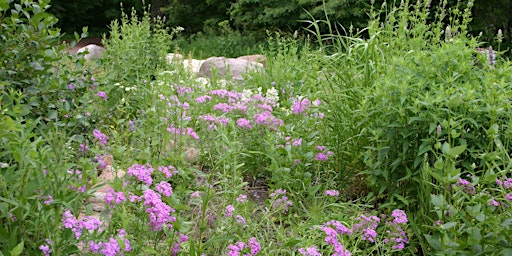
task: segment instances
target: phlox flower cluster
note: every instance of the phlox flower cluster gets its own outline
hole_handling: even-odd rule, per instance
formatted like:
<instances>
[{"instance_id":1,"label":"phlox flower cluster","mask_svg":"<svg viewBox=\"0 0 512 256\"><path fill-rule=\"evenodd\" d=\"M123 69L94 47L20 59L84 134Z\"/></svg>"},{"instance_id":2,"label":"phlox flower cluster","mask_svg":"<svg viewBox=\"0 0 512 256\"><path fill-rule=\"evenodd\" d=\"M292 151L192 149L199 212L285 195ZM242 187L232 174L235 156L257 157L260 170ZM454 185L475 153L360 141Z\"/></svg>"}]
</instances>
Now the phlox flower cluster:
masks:
<instances>
[{"instance_id":1,"label":"phlox flower cluster","mask_svg":"<svg viewBox=\"0 0 512 256\"><path fill-rule=\"evenodd\" d=\"M149 215L149 221L148 226L150 226L153 231L161 231L164 225L168 225L169 229L171 229L172 225L171 223L176 221L175 217L171 216L171 213L173 213L176 211L161 200L161 195L157 193L151 189L146 189L143 193L144 204L147 208L146 207L146 211Z\"/></svg>"},{"instance_id":2,"label":"phlox flower cluster","mask_svg":"<svg viewBox=\"0 0 512 256\"><path fill-rule=\"evenodd\" d=\"M328 157L334 154L332 151L326 151L325 153L325 146L316 146L315 148L322 152L318 152L314 159L318 161L326 161Z\"/></svg>"},{"instance_id":3,"label":"phlox flower cluster","mask_svg":"<svg viewBox=\"0 0 512 256\"><path fill-rule=\"evenodd\" d=\"M355 233L361 233L362 235L362 240L365 241L369 241L373 243L375 242L375 238L377 237L377 233L376 229L380 222L380 218L376 216L371 216L367 217L366 215L362 214L361 216L357 218L359 222L353 225L352 230Z\"/></svg>"},{"instance_id":4,"label":"phlox flower cluster","mask_svg":"<svg viewBox=\"0 0 512 256\"><path fill-rule=\"evenodd\" d=\"M259 243L255 237L253 237L249 239L247 243L240 241L239 241L234 244L230 244L228 247L228 256L237 256L241 255L242 252L246 251L250 252L242 255L247 256L252 256L256 255L260 252L261 248L261 247Z\"/></svg>"},{"instance_id":5,"label":"phlox flower cluster","mask_svg":"<svg viewBox=\"0 0 512 256\"><path fill-rule=\"evenodd\" d=\"M338 239L338 235L347 234L345 235L350 235L352 231L344 226L343 224L338 221L333 220L328 222L324 223L320 229L326 233L325 242L334 247L334 254L332 255L339 256L349 256L351 255L350 251L346 250Z\"/></svg>"},{"instance_id":6,"label":"phlox flower cluster","mask_svg":"<svg viewBox=\"0 0 512 256\"><path fill-rule=\"evenodd\" d=\"M177 174L178 172L178 171L174 166L170 165L168 166L159 166L158 169L160 172L164 174L167 179L171 178L172 176Z\"/></svg>"},{"instance_id":7,"label":"phlox flower cluster","mask_svg":"<svg viewBox=\"0 0 512 256\"><path fill-rule=\"evenodd\" d=\"M307 111L311 106L311 101L307 98L300 98L295 100L292 106L292 110L294 114L298 115L307 113Z\"/></svg>"},{"instance_id":8,"label":"phlox flower cluster","mask_svg":"<svg viewBox=\"0 0 512 256\"><path fill-rule=\"evenodd\" d=\"M105 92L101 91L100 91L95 95L104 99L104 101L107 101L107 94Z\"/></svg>"},{"instance_id":9,"label":"phlox flower cluster","mask_svg":"<svg viewBox=\"0 0 512 256\"><path fill-rule=\"evenodd\" d=\"M109 138L108 136L104 134L98 129L94 129L93 131L93 135L99 142L100 143L104 145L107 145L107 142Z\"/></svg>"},{"instance_id":10,"label":"phlox flower cluster","mask_svg":"<svg viewBox=\"0 0 512 256\"><path fill-rule=\"evenodd\" d=\"M278 189L271 193L270 196L274 201L272 205L273 209L280 209L283 213L287 212L289 207L293 206L293 202L289 200L285 193L287 193L285 189Z\"/></svg>"},{"instance_id":11,"label":"phlox flower cluster","mask_svg":"<svg viewBox=\"0 0 512 256\"><path fill-rule=\"evenodd\" d=\"M506 190L512 190L512 178L502 178L504 179L500 179L496 180L496 184ZM510 192L505 195L505 197L506 199L512 202L512 192Z\"/></svg>"},{"instance_id":12,"label":"phlox flower cluster","mask_svg":"<svg viewBox=\"0 0 512 256\"><path fill-rule=\"evenodd\" d=\"M176 128L173 124L169 124L171 125L168 125L167 130L168 132L179 135L187 135L193 138L194 139L198 140L199 138L198 134L195 132L193 128L188 127L180 128Z\"/></svg>"},{"instance_id":13,"label":"phlox flower cluster","mask_svg":"<svg viewBox=\"0 0 512 256\"><path fill-rule=\"evenodd\" d=\"M386 222L386 227L388 228L386 231L387 236L384 240L384 243L393 245L390 247L394 250L401 250L405 248L405 244L409 244L409 240L402 227L402 225L407 224L408 220L405 211L399 209L395 209L392 213L393 221L391 222Z\"/></svg>"},{"instance_id":14,"label":"phlox flower cluster","mask_svg":"<svg viewBox=\"0 0 512 256\"><path fill-rule=\"evenodd\" d=\"M225 208L224 215L225 216L231 218L233 217L233 213L235 210L234 206L233 205L229 205ZM246 219L241 215L236 215L235 217L235 221L238 223L243 224L241 225L246 226Z\"/></svg>"},{"instance_id":15,"label":"phlox flower cluster","mask_svg":"<svg viewBox=\"0 0 512 256\"><path fill-rule=\"evenodd\" d=\"M128 234L122 229L118 231L118 238L110 237L107 242L99 242L89 241L89 250L94 253L99 253L106 256L110 256L123 255L122 251L127 252L132 251L130 241L124 237ZM122 244L119 243L122 242Z\"/></svg>"},{"instance_id":16,"label":"phlox flower cluster","mask_svg":"<svg viewBox=\"0 0 512 256\"><path fill-rule=\"evenodd\" d=\"M226 126L229 121L230 120L224 117L215 117L211 115L202 115L197 117L199 118L197 119L205 121L207 123L210 130L214 130L218 127L215 125L219 124L223 126Z\"/></svg>"},{"instance_id":17,"label":"phlox flower cluster","mask_svg":"<svg viewBox=\"0 0 512 256\"><path fill-rule=\"evenodd\" d=\"M476 192L476 190L474 186L469 181L465 179L459 178L455 185L455 186L460 187L462 187L467 194L475 194Z\"/></svg>"},{"instance_id":18,"label":"phlox flower cluster","mask_svg":"<svg viewBox=\"0 0 512 256\"><path fill-rule=\"evenodd\" d=\"M62 222L64 226L64 228L70 229L75 235L76 239L80 238L82 234L82 230L85 228L86 230L93 231L99 229L101 225L101 221L96 218L90 216L86 216L81 220L80 221L73 215L71 213L69 209L66 209L62 216Z\"/></svg>"},{"instance_id":19,"label":"phlox flower cluster","mask_svg":"<svg viewBox=\"0 0 512 256\"><path fill-rule=\"evenodd\" d=\"M311 246L313 247L301 248L298 249L299 253L305 256L321 256L323 255L319 252L317 247L315 246Z\"/></svg>"},{"instance_id":20,"label":"phlox flower cluster","mask_svg":"<svg viewBox=\"0 0 512 256\"><path fill-rule=\"evenodd\" d=\"M134 176L140 181L144 183L148 186L152 185L153 180L151 175L154 171L153 167L149 164L141 165L143 164L135 164L133 165L127 169L127 173L129 177Z\"/></svg>"},{"instance_id":21,"label":"phlox flower cluster","mask_svg":"<svg viewBox=\"0 0 512 256\"><path fill-rule=\"evenodd\" d=\"M119 204L125 201L126 201L126 197L124 196L123 192L115 192L113 188L110 188L107 192L105 196L105 201L107 205L109 205L113 202L116 202L114 203Z\"/></svg>"},{"instance_id":22,"label":"phlox flower cluster","mask_svg":"<svg viewBox=\"0 0 512 256\"><path fill-rule=\"evenodd\" d=\"M324 193L325 197L326 196L336 197L339 196L339 191L337 190L326 190Z\"/></svg>"},{"instance_id":23,"label":"phlox flower cluster","mask_svg":"<svg viewBox=\"0 0 512 256\"><path fill-rule=\"evenodd\" d=\"M178 232L179 237L179 241L174 242L174 243L171 249L171 254L172 256L176 256L180 251L181 244L182 244L188 241L189 237L185 235Z\"/></svg>"},{"instance_id":24,"label":"phlox flower cluster","mask_svg":"<svg viewBox=\"0 0 512 256\"><path fill-rule=\"evenodd\" d=\"M50 256L50 254L52 251L50 248L51 243L50 239L46 239L46 244L40 245L39 248L43 254L45 256Z\"/></svg>"},{"instance_id":25,"label":"phlox flower cluster","mask_svg":"<svg viewBox=\"0 0 512 256\"><path fill-rule=\"evenodd\" d=\"M504 179L500 179L496 180L496 184L504 188L505 189L512 189L512 178L502 178Z\"/></svg>"}]
</instances>

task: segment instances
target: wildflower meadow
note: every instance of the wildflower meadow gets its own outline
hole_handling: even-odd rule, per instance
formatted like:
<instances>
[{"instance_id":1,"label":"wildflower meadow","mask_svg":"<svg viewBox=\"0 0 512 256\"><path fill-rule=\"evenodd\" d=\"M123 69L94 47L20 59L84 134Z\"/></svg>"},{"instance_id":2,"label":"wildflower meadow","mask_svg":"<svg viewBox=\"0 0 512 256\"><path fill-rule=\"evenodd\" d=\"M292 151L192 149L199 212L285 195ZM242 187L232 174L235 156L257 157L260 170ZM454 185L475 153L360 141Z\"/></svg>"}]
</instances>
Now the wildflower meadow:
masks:
<instances>
[{"instance_id":1,"label":"wildflower meadow","mask_svg":"<svg viewBox=\"0 0 512 256\"><path fill-rule=\"evenodd\" d=\"M112 22L102 59L88 61L66 53L54 17L46 12L49 0L25 0L15 4L12 0L0 0L0 94L0 255L313 255L512 255L512 161L512 65L500 49L500 36L493 42L483 42L467 33L472 4L448 9L446 0L433 7L430 1L391 3L373 7L367 29L357 31L322 20L305 21L307 28L295 35L271 32L261 53L268 57L264 70L245 73L242 81L216 76L199 78L180 63L166 61L166 55L176 50L171 43L180 31L166 29L158 19L152 20L147 13L132 13ZM485 44L493 45L481 53L475 50ZM319 27L327 27L332 33L320 34ZM87 29L75 34L76 40L87 34Z\"/></svg>"}]
</instances>

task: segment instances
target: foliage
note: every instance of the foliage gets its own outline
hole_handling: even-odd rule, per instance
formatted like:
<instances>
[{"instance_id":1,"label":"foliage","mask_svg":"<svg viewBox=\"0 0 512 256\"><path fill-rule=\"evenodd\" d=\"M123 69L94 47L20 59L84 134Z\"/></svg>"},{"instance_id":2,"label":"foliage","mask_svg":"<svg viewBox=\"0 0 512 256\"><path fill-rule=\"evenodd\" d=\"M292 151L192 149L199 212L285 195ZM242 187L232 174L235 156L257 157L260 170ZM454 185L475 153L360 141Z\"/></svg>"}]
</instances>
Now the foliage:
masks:
<instances>
[{"instance_id":1,"label":"foliage","mask_svg":"<svg viewBox=\"0 0 512 256\"><path fill-rule=\"evenodd\" d=\"M41 84L36 84L41 93L32 97L45 101L47 81L55 83L52 118L30 114L19 116L18 108L27 108L25 88L11 86L20 81L15 77L1 84L0 125L0 184L0 244L3 255L79 255L151 255L164 252L173 255L331 255L506 254L510 252L510 207L512 200L510 170L509 107L510 62L488 52L482 54L474 52L479 40L468 35L469 10L440 10L432 15L439 22L430 22L427 1L415 5L406 1L401 5L372 11L370 26L364 31L350 30L341 35L328 19L306 22L318 45L299 41L308 36L285 37L278 33L269 33L265 49L268 60L265 72L246 74L241 82L198 78L175 63L167 64L165 58L177 30L168 32L145 11L139 19L135 13L113 23L104 59L89 62L64 55L46 63L48 68L40 71ZM27 19L4 26L8 32L16 27L30 27ZM113 176L108 188L98 183L107 173ZM6 39L11 51L22 51L25 44L17 45ZM105 210L97 214L93 200L100 201ZM23 59L15 59L11 67L27 66ZM35 8L36 3L27 1L21 10ZM53 45L52 36L40 41ZM34 24L43 31L52 26ZM447 18L451 24L448 30L443 23ZM383 11L390 14L382 21Z\"/></svg>"}]
</instances>

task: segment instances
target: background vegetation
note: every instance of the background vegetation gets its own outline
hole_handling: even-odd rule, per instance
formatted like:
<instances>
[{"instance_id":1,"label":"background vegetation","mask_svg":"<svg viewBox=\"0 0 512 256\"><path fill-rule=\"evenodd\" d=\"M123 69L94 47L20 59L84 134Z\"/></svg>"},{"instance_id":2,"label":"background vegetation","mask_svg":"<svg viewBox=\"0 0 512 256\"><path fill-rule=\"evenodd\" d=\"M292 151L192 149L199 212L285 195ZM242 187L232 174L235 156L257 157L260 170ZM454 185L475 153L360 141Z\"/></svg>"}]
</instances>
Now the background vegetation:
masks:
<instances>
[{"instance_id":1,"label":"background vegetation","mask_svg":"<svg viewBox=\"0 0 512 256\"><path fill-rule=\"evenodd\" d=\"M179 64L164 61L177 36L147 12L129 12L111 23L104 57L87 63L82 57L66 54L47 0L17 2L0 0L0 76L0 207L0 255L155 255L163 253L174 255L509 255L512 251L512 222L511 131L512 63L498 51L475 51L485 43L470 33L472 4L461 2L453 8L446 0L436 9L430 0L371 7L367 25L360 29L338 34L333 23L325 19L308 19L305 31L268 32L259 50L269 58L264 72L248 74L241 83L213 78L206 81L196 77ZM105 156L112 156L111 170L127 172L124 178L115 177L104 199L106 209L98 214L89 203L98 189L98 173L106 170ZM226 42L219 37L191 48L206 55ZM223 26L236 43L239 31Z\"/></svg>"}]
</instances>

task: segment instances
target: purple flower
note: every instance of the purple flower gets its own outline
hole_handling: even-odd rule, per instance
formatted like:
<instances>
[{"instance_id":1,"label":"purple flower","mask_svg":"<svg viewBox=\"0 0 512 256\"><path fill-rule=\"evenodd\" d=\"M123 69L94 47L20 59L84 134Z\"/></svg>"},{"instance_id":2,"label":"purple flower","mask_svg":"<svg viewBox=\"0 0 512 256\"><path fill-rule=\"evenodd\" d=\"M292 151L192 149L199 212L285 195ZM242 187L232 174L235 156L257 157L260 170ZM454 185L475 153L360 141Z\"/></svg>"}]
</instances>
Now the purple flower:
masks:
<instances>
[{"instance_id":1,"label":"purple flower","mask_svg":"<svg viewBox=\"0 0 512 256\"><path fill-rule=\"evenodd\" d=\"M47 195L46 197L45 195L45 199L46 199L43 203L47 205L51 204L54 200L52 196L51 195Z\"/></svg>"},{"instance_id":2,"label":"purple flower","mask_svg":"<svg viewBox=\"0 0 512 256\"><path fill-rule=\"evenodd\" d=\"M325 196L330 196L335 197L339 196L339 191L337 190L326 190L324 193Z\"/></svg>"},{"instance_id":3,"label":"purple flower","mask_svg":"<svg viewBox=\"0 0 512 256\"><path fill-rule=\"evenodd\" d=\"M319 252L317 247L316 246L312 246L312 247L303 248L299 248L298 250L302 255L309 256L322 256L320 252Z\"/></svg>"},{"instance_id":4,"label":"purple flower","mask_svg":"<svg viewBox=\"0 0 512 256\"><path fill-rule=\"evenodd\" d=\"M168 182L162 181L160 183L156 185L155 189L163 195L167 197L171 196L173 192L172 189L171 185Z\"/></svg>"},{"instance_id":5,"label":"purple flower","mask_svg":"<svg viewBox=\"0 0 512 256\"><path fill-rule=\"evenodd\" d=\"M82 152L87 152L89 149L90 148L86 145L82 144L79 145L79 150Z\"/></svg>"},{"instance_id":6,"label":"purple flower","mask_svg":"<svg viewBox=\"0 0 512 256\"><path fill-rule=\"evenodd\" d=\"M205 95L203 96L198 97L194 100L198 103L203 103L207 101L212 99L212 97L207 95Z\"/></svg>"},{"instance_id":7,"label":"purple flower","mask_svg":"<svg viewBox=\"0 0 512 256\"><path fill-rule=\"evenodd\" d=\"M177 169L174 166L170 165L168 166L159 166L158 169L161 172L165 175L167 179L171 178L172 176L178 173Z\"/></svg>"},{"instance_id":8,"label":"purple flower","mask_svg":"<svg viewBox=\"0 0 512 256\"><path fill-rule=\"evenodd\" d=\"M311 103L309 99L307 98L302 98L304 99L299 99L295 101L292 107L293 113L296 114L300 114L305 112L311 107Z\"/></svg>"},{"instance_id":9,"label":"purple flower","mask_svg":"<svg viewBox=\"0 0 512 256\"><path fill-rule=\"evenodd\" d=\"M49 246L50 245L42 245L40 246L39 247L39 248L45 256L50 256L50 254L52 251Z\"/></svg>"},{"instance_id":10,"label":"purple flower","mask_svg":"<svg viewBox=\"0 0 512 256\"><path fill-rule=\"evenodd\" d=\"M329 151L325 154L321 152L319 153L315 156L315 160L319 161L323 161L327 160L327 158L331 155L333 155L333 152L331 151Z\"/></svg>"},{"instance_id":11,"label":"purple flower","mask_svg":"<svg viewBox=\"0 0 512 256\"><path fill-rule=\"evenodd\" d=\"M467 194L475 194L476 192L476 190L474 186L468 181L464 179L460 178L459 179L456 183L455 186L459 187L463 187Z\"/></svg>"},{"instance_id":12,"label":"purple flower","mask_svg":"<svg viewBox=\"0 0 512 256\"><path fill-rule=\"evenodd\" d=\"M251 237L248 241L248 244L250 248L251 255L255 255L258 254L261 249L261 247L259 243L255 237Z\"/></svg>"},{"instance_id":13,"label":"purple flower","mask_svg":"<svg viewBox=\"0 0 512 256\"><path fill-rule=\"evenodd\" d=\"M252 129L252 127L249 120L248 120L244 118L239 118L237 121L237 125L242 128L251 129Z\"/></svg>"},{"instance_id":14,"label":"purple flower","mask_svg":"<svg viewBox=\"0 0 512 256\"><path fill-rule=\"evenodd\" d=\"M499 203L493 198L492 197L490 201L489 199L488 205L491 206L489 205L494 205L496 207L500 206L499 205Z\"/></svg>"},{"instance_id":15,"label":"purple flower","mask_svg":"<svg viewBox=\"0 0 512 256\"><path fill-rule=\"evenodd\" d=\"M151 185L153 180L152 179L151 174L152 174L154 170L150 164L140 165L142 164L135 164L133 165L127 169L127 172L128 176L135 176L139 181L144 182L147 186Z\"/></svg>"},{"instance_id":16,"label":"purple flower","mask_svg":"<svg viewBox=\"0 0 512 256\"><path fill-rule=\"evenodd\" d=\"M107 145L107 140L108 142L109 137L101 132L100 130L96 129L94 129L93 132L94 137L102 144L105 145Z\"/></svg>"},{"instance_id":17,"label":"purple flower","mask_svg":"<svg viewBox=\"0 0 512 256\"><path fill-rule=\"evenodd\" d=\"M394 209L392 213L392 217L394 217L393 223L398 224L403 224L408 222L408 219L406 214L405 211L398 209Z\"/></svg>"},{"instance_id":18,"label":"purple flower","mask_svg":"<svg viewBox=\"0 0 512 256\"><path fill-rule=\"evenodd\" d=\"M110 205L113 201L117 204L119 204L122 202L126 201L126 197L124 196L123 192L115 192L113 188L110 188L107 192L105 196L105 198L106 204Z\"/></svg>"},{"instance_id":19,"label":"purple flower","mask_svg":"<svg viewBox=\"0 0 512 256\"><path fill-rule=\"evenodd\" d=\"M512 193L508 193L506 196L506 200L507 199L510 201L512 201Z\"/></svg>"},{"instance_id":20,"label":"purple flower","mask_svg":"<svg viewBox=\"0 0 512 256\"><path fill-rule=\"evenodd\" d=\"M231 217L233 216L232 214L234 210L234 209L233 205L228 205L225 209L225 216Z\"/></svg>"},{"instance_id":21,"label":"purple flower","mask_svg":"<svg viewBox=\"0 0 512 256\"><path fill-rule=\"evenodd\" d=\"M241 203L245 203L247 200L247 196L243 194L242 194L238 196L236 200L237 201Z\"/></svg>"},{"instance_id":22,"label":"purple flower","mask_svg":"<svg viewBox=\"0 0 512 256\"><path fill-rule=\"evenodd\" d=\"M44 255L45 256L49 256L52 251L50 248L51 241L49 240L51 239L46 239L46 244L44 244L40 246L39 247L39 248L42 252Z\"/></svg>"},{"instance_id":23,"label":"purple flower","mask_svg":"<svg viewBox=\"0 0 512 256\"><path fill-rule=\"evenodd\" d=\"M192 195L189 196L193 197L197 197L201 196L201 191L196 191L190 194Z\"/></svg>"},{"instance_id":24,"label":"purple flower","mask_svg":"<svg viewBox=\"0 0 512 256\"><path fill-rule=\"evenodd\" d=\"M67 86L69 90L74 90L75 86L72 84L68 84L68 86Z\"/></svg>"},{"instance_id":25,"label":"purple flower","mask_svg":"<svg viewBox=\"0 0 512 256\"><path fill-rule=\"evenodd\" d=\"M226 103L219 103L213 106L213 111L218 110L224 113L228 113L232 111L233 109L233 107Z\"/></svg>"},{"instance_id":26,"label":"purple flower","mask_svg":"<svg viewBox=\"0 0 512 256\"><path fill-rule=\"evenodd\" d=\"M176 221L175 217L171 216L171 213L175 212L175 210L163 202L160 195L151 189L148 189L143 192L144 204L147 208L146 211L149 215L150 222L147 225L151 227L152 231L158 231L162 230L163 226L167 224L171 229L170 223Z\"/></svg>"},{"instance_id":27,"label":"purple flower","mask_svg":"<svg viewBox=\"0 0 512 256\"><path fill-rule=\"evenodd\" d=\"M244 217L240 215L236 215L235 218L236 222L241 224L245 226L247 224L245 219Z\"/></svg>"},{"instance_id":28,"label":"purple flower","mask_svg":"<svg viewBox=\"0 0 512 256\"><path fill-rule=\"evenodd\" d=\"M80 226L90 231L98 230L102 224L101 221L96 218L89 216L85 216L79 223Z\"/></svg>"},{"instance_id":29,"label":"purple flower","mask_svg":"<svg viewBox=\"0 0 512 256\"><path fill-rule=\"evenodd\" d=\"M107 100L107 94L104 92L102 91L100 91L95 95L100 97L103 98L106 102Z\"/></svg>"},{"instance_id":30,"label":"purple flower","mask_svg":"<svg viewBox=\"0 0 512 256\"><path fill-rule=\"evenodd\" d=\"M302 138L297 138L299 139L292 139L292 145L297 147L302 145Z\"/></svg>"}]
</instances>

